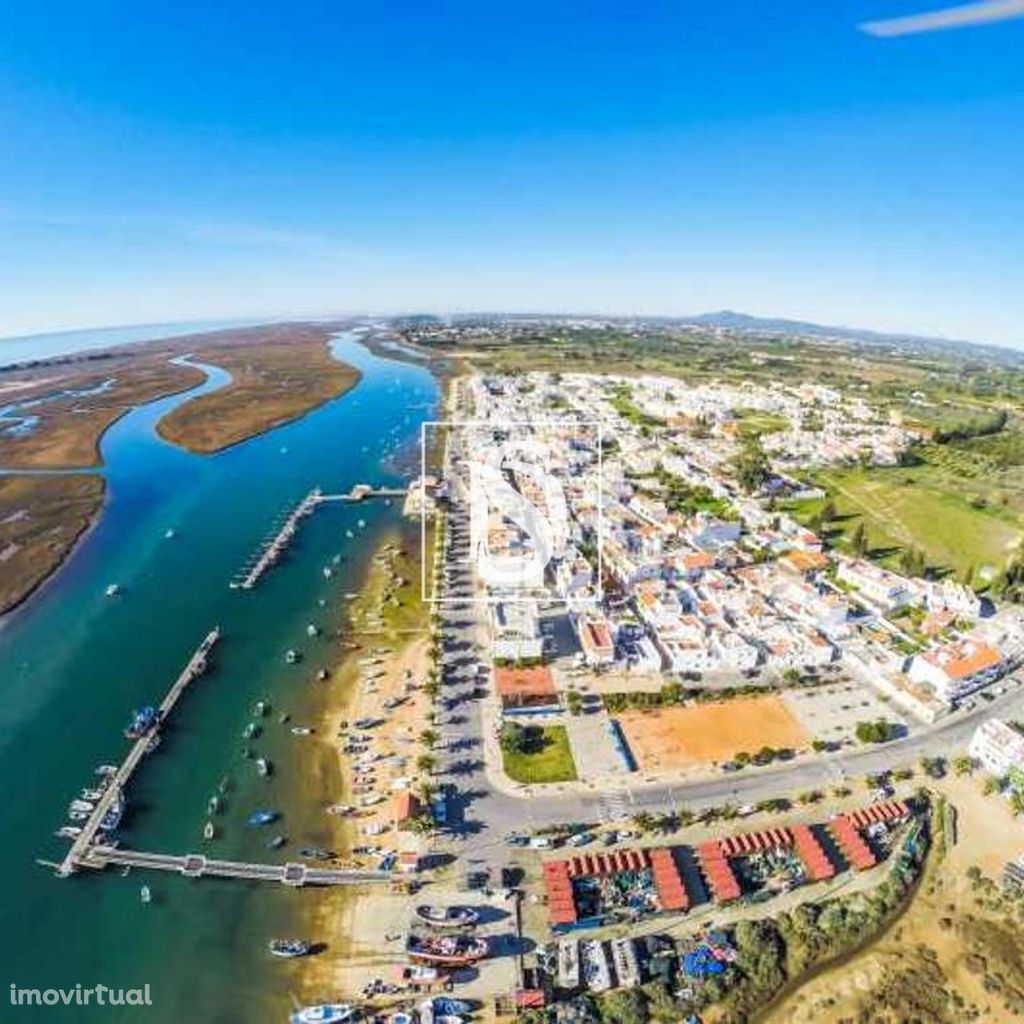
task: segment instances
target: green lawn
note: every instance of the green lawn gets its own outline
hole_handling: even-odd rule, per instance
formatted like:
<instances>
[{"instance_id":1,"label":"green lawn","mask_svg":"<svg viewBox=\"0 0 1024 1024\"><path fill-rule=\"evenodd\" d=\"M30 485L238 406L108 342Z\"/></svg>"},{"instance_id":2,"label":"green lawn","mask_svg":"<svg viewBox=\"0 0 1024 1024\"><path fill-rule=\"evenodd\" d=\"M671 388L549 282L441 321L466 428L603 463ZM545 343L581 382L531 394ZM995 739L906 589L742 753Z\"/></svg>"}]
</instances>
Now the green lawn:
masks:
<instances>
[{"instance_id":1,"label":"green lawn","mask_svg":"<svg viewBox=\"0 0 1024 1024\"><path fill-rule=\"evenodd\" d=\"M958 574L971 567L999 569L1024 530L1024 521L1014 505L1003 505L988 496L976 481L944 471L932 464L904 468L827 470L816 473L816 481L827 490L839 516L832 539L841 546L862 519L867 528L870 545L883 560L894 564L901 548L919 547L925 554L929 567L951 569ZM794 510L803 519L821 508L822 502L804 502ZM987 505L976 508L979 497L985 497Z\"/></svg>"},{"instance_id":2,"label":"green lawn","mask_svg":"<svg viewBox=\"0 0 1024 1024\"><path fill-rule=\"evenodd\" d=\"M577 780L577 774L565 726L528 726L527 729L536 730L540 734L536 744L537 749L528 753L503 751L503 761L506 774L515 781L526 783L551 783Z\"/></svg>"}]
</instances>

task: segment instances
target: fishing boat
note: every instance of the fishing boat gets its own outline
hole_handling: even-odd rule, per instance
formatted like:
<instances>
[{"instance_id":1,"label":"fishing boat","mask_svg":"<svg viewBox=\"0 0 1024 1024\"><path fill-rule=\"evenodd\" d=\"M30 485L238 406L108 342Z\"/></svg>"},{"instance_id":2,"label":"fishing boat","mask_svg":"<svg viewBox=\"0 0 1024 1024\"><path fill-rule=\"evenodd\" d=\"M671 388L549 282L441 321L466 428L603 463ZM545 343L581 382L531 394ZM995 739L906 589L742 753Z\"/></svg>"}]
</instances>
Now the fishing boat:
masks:
<instances>
[{"instance_id":1,"label":"fishing boat","mask_svg":"<svg viewBox=\"0 0 1024 1024\"><path fill-rule=\"evenodd\" d=\"M253 707L253 713L258 716L261 717L265 716L268 712L270 707L268 702L263 700L258 700Z\"/></svg>"},{"instance_id":2,"label":"fishing boat","mask_svg":"<svg viewBox=\"0 0 1024 1024\"><path fill-rule=\"evenodd\" d=\"M322 682L329 678L329 671L326 667L321 667L317 673L317 680Z\"/></svg>"},{"instance_id":3,"label":"fishing boat","mask_svg":"<svg viewBox=\"0 0 1024 1024\"><path fill-rule=\"evenodd\" d=\"M77 826L65 825L56 831L55 836L62 838L75 838L82 833L82 828Z\"/></svg>"},{"instance_id":4,"label":"fishing boat","mask_svg":"<svg viewBox=\"0 0 1024 1024\"><path fill-rule=\"evenodd\" d=\"M279 938L270 940L267 947L270 954L277 957L286 958L293 958L305 956L312 950L312 943L302 939L283 939Z\"/></svg>"},{"instance_id":5,"label":"fishing boat","mask_svg":"<svg viewBox=\"0 0 1024 1024\"><path fill-rule=\"evenodd\" d=\"M325 566L322 571L324 578L328 579L332 577L333 571L330 566Z\"/></svg>"},{"instance_id":6,"label":"fishing boat","mask_svg":"<svg viewBox=\"0 0 1024 1024\"><path fill-rule=\"evenodd\" d=\"M168 528L164 534L164 539L172 539L176 536L176 532L174 528Z\"/></svg>"},{"instance_id":7,"label":"fishing boat","mask_svg":"<svg viewBox=\"0 0 1024 1024\"><path fill-rule=\"evenodd\" d=\"M148 885L143 885L140 889L140 901L144 904L150 903L152 899L152 894Z\"/></svg>"},{"instance_id":8,"label":"fishing boat","mask_svg":"<svg viewBox=\"0 0 1024 1024\"><path fill-rule=\"evenodd\" d=\"M133 711L129 724L124 730L124 737L135 741L143 736L158 723L159 714L156 708L152 706L146 706L141 709Z\"/></svg>"},{"instance_id":9,"label":"fishing boat","mask_svg":"<svg viewBox=\"0 0 1024 1024\"><path fill-rule=\"evenodd\" d=\"M110 776L116 774L117 770L117 766L110 764L100 764L95 768L94 773L101 776Z\"/></svg>"},{"instance_id":10,"label":"fishing boat","mask_svg":"<svg viewBox=\"0 0 1024 1024\"><path fill-rule=\"evenodd\" d=\"M267 848L272 849L278 849L286 844L287 840L287 836L278 834L270 838L266 844Z\"/></svg>"},{"instance_id":11,"label":"fishing boat","mask_svg":"<svg viewBox=\"0 0 1024 1024\"><path fill-rule=\"evenodd\" d=\"M260 775L266 777L272 774L273 768L272 762L269 759L261 757L256 760L257 771Z\"/></svg>"},{"instance_id":12,"label":"fishing boat","mask_svg":"<svg viewBox=\"0 0 1024 1024\"><path fill-rule=\"evenodd\" d=\"M121 592L121 588L119 584L115 583L111 583L106 588L105 593L107 597L113 597L117 595Z\"/></svg>"},{"instance_id":13,"label":"fishing boat","mask_svg":"<svg viewBox=\"0 0 1024 1024\"><path fill-rule=\"evenodd\" d=\"M294 649L288 649L286 652L284 657L287 664L296 664L300 659L299 653Z\"/></svg>"},{"instance_id":14,"label":"fishing boat","mask_svg":"<svg viewBox=\"0 0 1024 1024\"><path fill-rule=\"evenodd\" d=\"M101 829L108 832L115 830L121 822L125 807L125 802L123 792L120 788L118 788L113 800L101 819L100 826Z\"/></svg>"},{"instance_id":15,"label":"fishing boat","mask_svg":"<svg viewBox=\"0 0 1024 1024\"><path fill-rule=\"evenodd\" d=\"M317 637L319 634L319 629L315 624L311 623L307 625L306 630L307 636L311 638Z\"/></svg>"},{"instance_id":16,"label":"fishing boat","mask_svg":"<svg viewBox=\"0 0 1024 1024\"><path fill-rule=\"evenodd\" d=\"M304 857L309 859L322 861L332 859L334 855L333 851L319 847L303 847L299 849L299 854Z\"/></svg>"},{"instance_id":17,"label":"fishing boat","mask_svg":"<svg viewBox=\"0 0 1024 1024\"><path fill-rule=\"evenodd\" d=\"M488 955L488 944L486 939L461 935L443 936L422 936L411 933L406 940L406 953L412 960L442 966L463 966L472 964Z\"/></svg>"},{"instance_id":18,"label":"fishing boat","mask_svg":"<svg viewBox=\"0 0 1024 1024\"><path fill-rule=\"evenodd\" d=\"M252 813L247 820L249 825L256 827L269 824L277 820L280 816L277 811L268 809L263 809Z\"/></svg>"},{"instance_id":19,"label":"fishing boat","mask_svg":"<svg viewBox=\"0 0 1024 1024\"><path fill-rule=\"evenodd\" d=\"M467 1001L454 998L440 996L434 998L430 1001L433 1012L442 1016L455 1015L461 1016L471 1014L474 1008L473 1004Z\"/></svg>"},{"instance_id":20,"label":"fishing boat","mask_svg":"<svg viewBox=\"0 0 1024 1024\"><path fill-rule=\"evenodd\" d=\"M72 821L86 821L90 816L89 812L84 811L70 810L68 813L68 818Z\"/></svg>"},{"instance_id":21,"label":"fishing boat","mask_svg":"<svg viewBox=\"0 0 1024 1024\"><path fill-rule=\"evenodd\" d=\"M83 800L75 799L69 805L69 811L72 811L88 813L92 811L95 805L91 802Z\"/></svg>"},{"instance_id":22,"label":"fishing boat","mask_svg":"<svg viewBox=\"0 0 1024 1024\"><path fill-rule=\"evenodd\" d=\"M314 730L310 727L304 726L295 726L290 729L292 734L299 736L304 736L312 734Z\"/></svg>"},{"instance_id":23,"label":"fishing boat","mask_svg":"<svg viewBox=\"0 0 1024 1024\"><path fill-rule=\"evenodd\" d=\"M86 788L81 791L80 796L81 799L95 801L100 799L103 795L104 789Z\"/></svg>"},{"instance_id":24,"label":"fishing boat","mask_svg":"<svg viewBox=\"0 0 1024 1024\"><path fill-rule=\"evenodd\" d=\"M434 927L441 928L471 927L479 921L479 913L474 909L467 906L450 906L446 907L426 905L421 905L416 907L414 912L417 919Z\"/></svg>"},{"instance_id":25,"label":"fishing boat","mask_svg":"<svg viewBox=\"0 0 1024 1024\"><path fill-rule=\"evenodd\" d=\"M255 722L249 722L243 730L243 738L248 739L252 739L258 737L261 731L261 726Z\"/></svg>"},{"instance_id":26,"label":"fishing boat","mask_svg":"<svg viewBox=\"0 0 1024 1024\"><path fill-rule=\"evenodd\" d=\"M211 840L215 838L216 834L216 830L213 821L208 820L204 827L203 834L204 840Z\"/></svg>"},{"instance_id":27,"label":"fishing boat","mask_svg":"<svg viewBox=\"0 0 1024 1024\"><path fill-rule=\"evenodd\" d=\"M211 816L219 813L222 807L222 802L219 795L215 794L210 797L208 801L208 812Z\"/></svg>"},{"instance_id":28,"label":"fishing boat","mask_svg":"<svg viewBox=\"0 0 1024 1024\"><path fill-rule=\"evenodd\" d=\"M342 1024L353 1019L357 1013L357 1009L349 1004L321 1004L300 1009L291 1014L289 1020L290 1024Z\"/></svg>"}]
</instances>

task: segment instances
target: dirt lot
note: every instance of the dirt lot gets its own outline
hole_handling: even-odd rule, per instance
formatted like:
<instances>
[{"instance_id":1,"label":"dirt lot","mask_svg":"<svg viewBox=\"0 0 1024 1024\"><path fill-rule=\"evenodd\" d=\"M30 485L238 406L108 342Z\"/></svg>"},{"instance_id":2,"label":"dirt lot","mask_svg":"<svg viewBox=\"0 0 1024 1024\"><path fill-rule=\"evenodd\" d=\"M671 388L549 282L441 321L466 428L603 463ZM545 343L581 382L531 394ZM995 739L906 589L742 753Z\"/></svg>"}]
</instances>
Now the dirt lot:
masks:
<instances>
[{"instance_id":1,"label":"dirt lot","mask_svg":"<svg viewBox=\"0 0 1024 1024\"><path fill-rule=\"evenodd\" d=\"M809 737L779 696L762 696L654 710L629 710L618 715L617 719L640 769L646 771L684 768L697 763L727 760L740 751L754 752L765 746L780 748L804 746Z\"/></svg>"}]
</instances>

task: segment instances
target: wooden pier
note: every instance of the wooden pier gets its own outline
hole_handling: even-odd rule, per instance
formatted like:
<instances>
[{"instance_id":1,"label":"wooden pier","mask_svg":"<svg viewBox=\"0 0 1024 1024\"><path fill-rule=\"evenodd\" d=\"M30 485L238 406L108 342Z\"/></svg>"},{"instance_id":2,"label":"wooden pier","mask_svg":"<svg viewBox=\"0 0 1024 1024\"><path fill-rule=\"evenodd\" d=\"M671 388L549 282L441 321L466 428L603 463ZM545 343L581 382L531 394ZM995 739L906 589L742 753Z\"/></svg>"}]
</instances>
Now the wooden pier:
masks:
<instances>
[{"instance_id":1,"label":"wooden pier","mask_svg":"<svg viewBox=\"0 0 1024 1024\"><path fill-rule=\"evenodd\" d=\"M241 862L216 859L195 853L180 855L157 854L98 845L90 846L79 866L101 869L112 866L177 873L189 878L216 877L275 882L291 887L310 885L328 886L369 884L389 881L392 873L385 871L322 868L302 862L292 862L280 865Z\"/></svg>"},{"instance_id":2,"label":"wooden pier","mask_svg":"<svg viewBox=\"0 0 1024 1024\"><path fill-rule=\"evenodd\" d=\"M207 635L176 679L160 704L158 717L152 726L134 742L127 756L108 780L107 788L98 800L79 834L74 840L66 856L57 869L58 875L67 876L75 872L79 866L85 863L99 831L102 821L130 780L140 762L158 740L160 730L181 696L191 683L206 671L209 654L220 638L220 628L216 625Z\"/></svg>"},{"instance_id":3,"label":"wooden pier","mask_svg":"<svg viewBox=\"0 0 1024 1024\"><path fill-rule=\"evenodd\" d=\"M286 517L277 532L266 540L253 560L245 566L229 584L232 589L252 590L266 572L276 564L295 538L302 520L313 512L319 503L330 502L358 503L368 499L379 497L404 497L408 491L404 488L377 486L365 483L360 483L353 486L349 492L326 494L319 488L314 488Z\"/></svg>"}]
</instances>

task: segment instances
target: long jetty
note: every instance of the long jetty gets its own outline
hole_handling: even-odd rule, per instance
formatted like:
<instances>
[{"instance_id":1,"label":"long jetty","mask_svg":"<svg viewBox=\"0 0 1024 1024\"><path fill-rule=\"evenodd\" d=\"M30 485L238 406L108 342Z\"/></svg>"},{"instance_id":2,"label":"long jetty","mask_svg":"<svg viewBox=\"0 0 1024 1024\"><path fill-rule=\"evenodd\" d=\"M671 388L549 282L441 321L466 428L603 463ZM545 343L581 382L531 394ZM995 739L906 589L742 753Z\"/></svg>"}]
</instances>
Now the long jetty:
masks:
<instances>
[{"instance_id":1,"label":"long jetty","mask_svg":"<svg viewBox=\"0 0 1024 1024\"><path fill-rule=\"evenodd\" d=\"M232 878L253 881L274 881L293 888L308 885L335 886L386 882L392 877L389 871L321 868L301 862L291 862L281 865L253 863L215 859L196 853L181 855L156 854L101 845L90 846L81 864L85 866L101 869L109 865L172 872L191 878L212 877Z\"/></svg>"},{"instance_id":2,"label":"long jetty","mask_svg":"<svg viewBox=\"0 0 1024 1024\"><path fill-rule=\"evenodd\" d=\"M243 568L229 584L232 589L252 590L267 571L278 563L284 553L296 537L302 520L312 513L319 504L326 502L340 502L357 503L374 497L402 497L408 492L405 488L378 486L359 482L346 493L325 494L320 488L314 488L289 512L276 532L267 538L252 561Z\"/></svg>"},{"instance_id":3,"label":"long jetty","mask_svg":"<svg viewBox=\"0 0 1024 1024\"><path fill-rule=\"evenodd\" d=\"M75 838L66 856L57 869L60 875L67 876L75 872L80 865L86 862L87 856L101 828L102 821L124 790L142 759L158 742L160 729L189 685L206 671L209 654L220 638L220 626L214 626L193 654L160 703L158 717L150 727L135 740L128 754L109 779L107 787L96 803L81 831Z\"/></svg>"}]
</instances>

